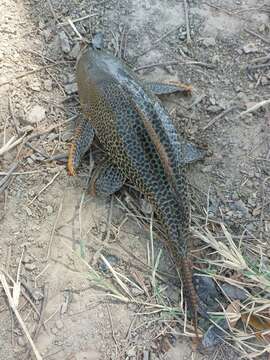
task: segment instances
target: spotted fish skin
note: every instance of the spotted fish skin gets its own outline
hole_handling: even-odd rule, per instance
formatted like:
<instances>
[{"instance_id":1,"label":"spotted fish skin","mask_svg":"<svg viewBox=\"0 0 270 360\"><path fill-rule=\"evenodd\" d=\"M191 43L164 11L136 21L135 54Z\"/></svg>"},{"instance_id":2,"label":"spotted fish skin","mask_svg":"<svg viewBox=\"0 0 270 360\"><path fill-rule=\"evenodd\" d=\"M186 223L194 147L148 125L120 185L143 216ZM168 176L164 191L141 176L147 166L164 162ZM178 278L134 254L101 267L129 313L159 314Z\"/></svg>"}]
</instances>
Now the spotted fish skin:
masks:
<instances>
[{"instance_id":1,"label":"spotted fish skin","mask_svg":"<svg viewBox=\"0 0 270 360\"><path fill-rule=\"evenodd\" d=\"M77 61L76 72L80 101L84 114L91 124L99 141L111 162L116 166L123 175L147 197L152 204L159 219L165 228L168 239L168 247L184 276L183 280L186 284L188 296L192 298L194 313L195 303L195 294L192 283L192 270L186 268L189 255L188 247L190 236L190 206L185 168L181 159L185 156L181 151L181 142L168 114L157 97L146 88L126 64L105 51L96 50L89 47L83 51Z\"/></svg>"}]
</instances>

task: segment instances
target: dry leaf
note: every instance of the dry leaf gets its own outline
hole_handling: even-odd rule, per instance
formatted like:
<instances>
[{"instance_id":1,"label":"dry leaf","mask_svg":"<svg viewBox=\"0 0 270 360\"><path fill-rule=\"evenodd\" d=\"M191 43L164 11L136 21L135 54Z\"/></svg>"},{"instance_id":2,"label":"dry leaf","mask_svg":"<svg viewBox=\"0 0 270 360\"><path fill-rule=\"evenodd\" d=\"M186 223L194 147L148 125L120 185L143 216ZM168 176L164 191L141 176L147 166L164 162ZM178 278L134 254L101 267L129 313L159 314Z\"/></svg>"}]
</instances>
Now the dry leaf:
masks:
<instances>
[{"instance_id":1,"label":"dry leaf","mask_svg":"<svg viewBox=\"0 0 270 360\"><path fill-rule=\"evenodd\" d=\"M233 328L234 328L241 317L240 308L240 302L239 300L235 300L229 304L226 310L226 312L225 314L229 323L232 329Z\"/></svg>"},{"instance_id":2,"label":"dry leaf","mask_svg":"<svg viewBox=\"0 0 270 360\"><path fill-rule=\"evenodd\" d=\"M269 341L270 337L270 334L263 334L264 331L270 330L270 319L266 319L261 317L257 315L251 314L242 314L241 316L242 320L246 326L248 325L252 327L258 333L254 334L259 338L262 339Z\"/></svg>"}]
</instances>

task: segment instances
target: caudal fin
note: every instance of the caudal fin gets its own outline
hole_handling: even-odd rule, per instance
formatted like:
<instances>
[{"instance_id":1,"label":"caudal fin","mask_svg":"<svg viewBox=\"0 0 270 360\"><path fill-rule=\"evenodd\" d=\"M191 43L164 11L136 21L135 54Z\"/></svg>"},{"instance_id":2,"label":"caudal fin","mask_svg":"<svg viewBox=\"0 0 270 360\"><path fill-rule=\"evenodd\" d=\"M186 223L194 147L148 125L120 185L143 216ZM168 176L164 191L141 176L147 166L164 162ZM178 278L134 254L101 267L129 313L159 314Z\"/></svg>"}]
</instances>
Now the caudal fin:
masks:
<instances>
[{"instance_id":1,"label":"caudal fin","mask_svg":"<svg viewBox=\"0 0 270 360\"><path fill-rule=\"evenodd\" d=\"M188 306L190 303L190 307L192 314L192 319L195 332L197 338L199 338L198 331L198 299L197 295L192 279L192 264L191 260L186 257L181 259L181 270L182 278L184 289L184 293L186 301L188 301Z\"/></svg>"}]
</instances>

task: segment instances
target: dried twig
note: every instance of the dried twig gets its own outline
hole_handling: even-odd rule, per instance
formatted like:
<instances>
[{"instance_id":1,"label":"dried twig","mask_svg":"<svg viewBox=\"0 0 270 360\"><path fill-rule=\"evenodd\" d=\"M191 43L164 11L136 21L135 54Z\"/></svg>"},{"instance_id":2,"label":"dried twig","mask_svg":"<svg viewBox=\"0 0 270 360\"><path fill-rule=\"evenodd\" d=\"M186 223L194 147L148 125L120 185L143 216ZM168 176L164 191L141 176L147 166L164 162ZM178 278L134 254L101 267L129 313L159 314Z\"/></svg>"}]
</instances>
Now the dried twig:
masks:
<instances>
[{"instance_id":1,"label":"dried twig","mask_svg":"<svg viewBox=\"0 0 270 360\"><path fill-rule=\"evenodd\" d=\"M80 22L99 15L98 13L92 13L94 14L89 14L79 18L74 19L70 19L72 22L74 24L78 22ZM67 22L61 22L63 23L59 22L58 25L61 26L66 26L70 25L69 21Z\"/></svg>"},{"instance_id":2,"label":"dried twig","mask_svg":"<svg viewBox=\"0 0 270 360\"><path fill-rule=\"evenodd\" d=\"M13 105L12 100L10 95L9 93L8 99L9 105L9 109L11 116L12 122L14 126L15 130L18 136L21 132L19 128L15 119L13 108Z\"/></svg>"},{"instance_id":3,"label":"dried twig","mask_svg":"<svg viewBox=\"0 0 270 360\"><path fill-rule=\"evenodd\" d=\"M14 301L11 294L9 287L7 283L5 275L2 273L0 273L0 280L4 289L6 295L10 306L14 313L23 331L29 342L37 360L42 360L42 358L32 339L26 326L21 316L18 311Z\"/></svg>"},{"instance_id":4,"label":"dried twig","mask_svg":"<svg viewBox=\"0 0 270 360\"><path fill-rule=\"evenodd\" d=\"M249 71L255 70L259 69L266 68L270 67L270 63L265 63L267 64L250 65L249 66L248 64L246 69Z\"/></svg>"},{"instance_id":5,"label":"dried twig","mask_svg":"<svg viewBox=\"0 0 270 360\"><path fill-rule=\"evenodd\" d=\"M9 178L17 167L18 166L18 162L15 162L10 168L3 179L0 182L0 193L6 188L7 182Z\"/></svg>"},{"instance_id":6,"label":"dried twig","mask_svg":"<svg viewBox=\"0 0 270 360\"><path fill-rule=\"evenodd\" d=\"M269 59L270 61L270 54L268 54L268 55L257 58L254 59L249 62L253 64L256 63L263 63L268 61Z\"/></svg>"},{"instance_id":7,"label":"dried twig","mask_svg":"<svg viewBox=\"0 0 270 360\"><path fill-rule=\"evenodd\" d=\"M166 62L156 63L146 65L137 67L132 70L137 71L138 71L155 67L164 66L183 65L196 65L202 67L204 67L210 69L215 69L216 67L215 65L208 63L201 62L197 61L191 61L181 62L176 60L174 61L170 61Z\"/></svg>"},{"instance_id":8,"label":"dried twig","mask_svg":"<svg viewBox=\"0 0 270 360\"><path fill-rule=\"evenodd\" d=\"M42 303L41 310L38 323L35 330L33 337L33 341L35 341L38 337L40 331L43 325L46 329L44 322L44 316L47 303L48 297L48 290L45 285L44 288L44 292L43 290L44 296ZM24 360L28 360L30 356L30 348L27 352Z\"/></svg>"},{"instance_id":9,"label":"dried twig","mask_svg":"<svg viewBox=\"0 0 270 360\"><path fill-rule=\"evenodd\" d=\"M65 199L62 199L60 203L58 211L54 224L51 234L49 243L47 253L46 260L48 260L51 254L51 250L54 237L54 236L56 229L57 224L62 211L63 204L63 200Z\"/></svg>"},{"instance_id":10,"label":"dried twig","mask_svg":"<svg viewBox=\"0 0 270 360\"><path fill-rule=\"evenodd\" d=\"M82 36L79 32L71 19L68 19L68 22L71 27L75 33L78 37L78 38L80 41L84 40Z\"/></svg>"},{"instance_id":11,"label":"dried twig","mask_svg":"<svg viewBox=\"0 0 270 360\"><path fill-rule=\"evenodd\" d=\"M184 4L185 15L186 29L187 44L191 44L192 40L191 39L190 33L189 16L188 5L187 0L183 0Z\"/></svg>"},{"instance_id":12,"label":"dried twig","mask_svg":"<svg viewBox=\"0 0 270 360\"><path fill-rule=\"evenodd\" d=\"M218 6L205 2L203 3L206 4L208 6L220 11L222 11L228 15L231 16L232 14L233 13L228 10Z\"/></svg>"},{"instance_id":13,"label":"dried twig","mask_svg":"<svg viewBox=\"0 0 270 360\"><path fill-rule=\"evenodd\" d=\"M61 61L54 64L50 64L45 66L40 67L36 69L31 70L18 75L11 79L0 83L0 86L3 86L11 83L14 81L27 76L47 69L50 68L67 63L67 61Z\"/></svg>"},{"instance_id":14,"label":"dried twig","mask_svg":"<svg viewBox=\"0 0 270 360\"><path fill-rule=\"evenodd\" d=\"M139 55L135 56L136 61L139 57L140 57L144 55L155 48L157 45L159 43L168 36L172 34L173 32L177 31L180 27L181 26L177 26L177 27L170 30L163 35L161 37L154 41L150 47L140 53Z\"/></svg>"},{"instance_id":15,"label":"dried twig","mask_svg":"<svg viewBox=\"0 0 270 360\"><path fill-rule=\"evenodd\" d=\"M204 131L210 127L217 121L219 120L225 116L230 112L236 109L237 107L238 106L234 105L225 110L221 113L209 121L207 125L202 129Z\"/></svg>"},{"instance_id":16,"label":"dried twig","mask_svg":"<svg viewBox=\"0 0 270 360\"><path fill-rule=\"evenodd\" d=\"M41 190L39 192L28 204L29 205L31 205L41 194L42 193L53 183L56 178L60 175L61 171L59 171Z\"/></svg>"},{"instance_id":17,"label":"dried twig","mask_svg":"<svg viewBox=\"0 0 270 360\"><path fill-rule=\"evenodd\" d=\"M266 105L270 104L270 99L266 99L268 100L264 100L258 103L246 110L240 113L238 117L240 118L241 117L251 112L253 112L257 110L262 107L266 106Z\"/></svg>"},{"instance_id":18,"label":"dried twig","mask_svg":"<svg viewBox=\"0 0 270 360\"><path fill-rule=\"evenodd\" d=\"M34 139L43 135L45 135L62 126L70 122L75 120L78 116L79 115L75 115L62 122L54 125L50 127L50 128L43 131L38 132L31 135L29 137L27 140L29 141Z\"/></svg>"},{"instance_id":19,"label":"dried twig","mask_svg":"<svg viewBox=\"0 0 270 360\"><path fill-rule=\"evenodd\" d=\"M119 346L115 335L113 321L112 322L112 317L110 309L108 304L106 304L107 309L109 317L111 330L112 332L112 337L114 341L118 351L119 351Z\"/></svg>"},{"instance_id":20,"label":"dried twig","mask_svg":"<svg viewBox=\"0 0 270 360\"><path fill-rule=\"evenodd\" d=\"M260 39L267 44L270 45L270 41L266 39L262 36L258 34L252 30L245 28L244 31L251 35L252 35Z\"/></svg>"},{"instance_id":21,"label":"dried twig","mask_svg":"<svg viewBox=\"0 0 270 360\"><path fill-rule=\"evenodd\" d=\"M1 156L5 153L11 150L16 146L22 142L25 137L26 134L25 134L17 140L15 136L11 137L8 142L0 148L0 156Z\"/></svg>"}]
</instances>

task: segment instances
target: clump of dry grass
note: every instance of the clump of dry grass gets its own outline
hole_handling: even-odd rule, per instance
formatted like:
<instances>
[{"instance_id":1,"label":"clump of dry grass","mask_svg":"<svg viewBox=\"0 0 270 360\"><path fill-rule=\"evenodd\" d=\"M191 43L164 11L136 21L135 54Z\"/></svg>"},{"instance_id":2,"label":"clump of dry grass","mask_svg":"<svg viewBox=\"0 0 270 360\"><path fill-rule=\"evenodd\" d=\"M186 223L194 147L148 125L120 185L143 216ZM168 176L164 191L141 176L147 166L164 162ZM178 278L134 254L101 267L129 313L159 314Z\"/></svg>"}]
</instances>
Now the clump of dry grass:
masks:
<instances>
[{"instance_id":1,"label":"clump of dry grass","mask_svg":"<svg viewBox=\"0 0 270 360\"><path fill-rule=\"evenodd\" d=\"M221 327L223 341L229 344L244 357L254 358L270 351L270 301L269 297L270 281L270 271L267 267L268 258L261 254L267 254L267 244L260 241L247 242L244 238L234 237L224 224L216 222L211 232L206 222L203 226L196 224L193 229L194 236L200 240L201 247L193 252L198 269L200 273L213 279L222 292L222 284L227 283L246 291L248 297L244 300L232 299L224 293L224 303L220 302L219 311L213 312L209 311L210 320L217 328ZM109 280L102 272L97 271L92 267L79 255L69 247L72 252L83 262L87 269L87 276L93 283L104 291L104 296L108 297L127 303L137 304L140 309L140 314L147 315L157 314L167 319L177 319L179 324L183 326L183 334L187 336L194 336L192 327L187 320L187 316L182 304L183 296L180 296L180 304L172 304L166 293L166 281L162 282L158 276L160 263L162 259L162 251L154 254L153 217L148 222L150 229L150 238L147 248L148 265L151 270L145 274L151 285L151 294L146 293L144 287L131 277L116 270L102 253L98 254L112 276ZM227 329L222 329L220 320L225 320L228 325ZM135 296L132 289L137 289L141 295ZM138 216L136 221L141 221Z\"/></svg>"},{"instance_id":2,"label":"clump of dry grass","mask_svg":"<svg viewBox=\"0 0 270 360\"><path fill-rule=\"evenodd\" d=\"M217 317L226 319L230 330L228 334L224 336L224 341L229 341L236 350L240 352L243 357L254 358L266 353L270 353L270 300L269 296L270 282L270 271L267 267L269 263L269 258L267 258L267 244L255 239L253 242L247 242L242 238L239 239L238 244L233 240L233 236L224 225L220 223L219 237L206 228L199 227L193 231L195 236L203 242L204 250L209 256L203 259L197 258L197 262L203 264L204 268L203 272L212 278L218 284L227 283L246 291L250 295L244 300L235 299L237 300L228 299L229 303L226 307L222 306L223 311L214 315ZM205 244L209 250L205 251ZM225 275L227 273L231 274L231 276Z\"/></svg>"}]
</instances>

